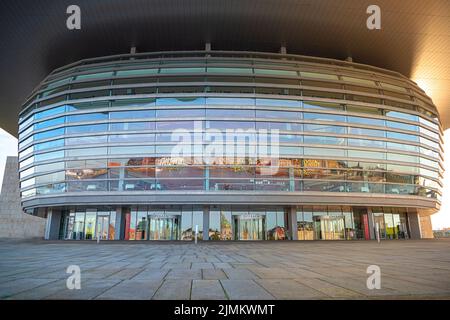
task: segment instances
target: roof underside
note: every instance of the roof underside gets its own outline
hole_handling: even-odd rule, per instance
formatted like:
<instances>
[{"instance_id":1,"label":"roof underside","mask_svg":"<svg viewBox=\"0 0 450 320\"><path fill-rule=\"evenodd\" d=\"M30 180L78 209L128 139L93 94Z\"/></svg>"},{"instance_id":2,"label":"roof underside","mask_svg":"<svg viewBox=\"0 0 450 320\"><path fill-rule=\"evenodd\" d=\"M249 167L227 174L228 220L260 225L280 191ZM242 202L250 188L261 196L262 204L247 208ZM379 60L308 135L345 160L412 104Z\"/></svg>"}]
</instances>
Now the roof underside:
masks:
<instances>
[{"instance_id":1,"label":"roof underside","mask_svg":"<svg viewBox=\"0 0 450 320\"><path fill-rule=\"evenodd\" d=\"M66 27L66 9L74 1L60 0L1 0L0 5L0 109L0 127L17 136L17 117L22 103L43 78L54 69L77 60L98 56L126 53L135 45L138 52L173 50L203 50L205 42L211 42L212 49L262 51L277 52L283 44L289 53L341 59L351 56L355 62L368 64L397 71L417 82L431 97L438 108L445 128L450 126L450 0L399 0L395 1L383 0L375 1L381 8L381 30L369 31L366 27L366 9L374 1L354 0L118 0L79 0L75 3L81 7L81 30L69 31Z\"/></svg>"}]
</instances>

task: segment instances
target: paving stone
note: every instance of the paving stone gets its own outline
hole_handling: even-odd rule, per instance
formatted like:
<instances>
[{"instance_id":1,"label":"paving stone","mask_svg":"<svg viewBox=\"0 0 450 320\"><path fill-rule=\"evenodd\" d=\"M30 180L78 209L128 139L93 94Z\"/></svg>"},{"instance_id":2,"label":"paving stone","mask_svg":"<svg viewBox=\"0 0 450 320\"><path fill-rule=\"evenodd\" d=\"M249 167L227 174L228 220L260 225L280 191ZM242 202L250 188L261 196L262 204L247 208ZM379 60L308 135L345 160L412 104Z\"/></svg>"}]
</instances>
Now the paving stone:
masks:
<instances>
[{"instance_id":1,"label":"paving stone","mask_svg":"<svg viewBox=\"0 0 450 320\"><path fill-rule=\"evenodd\" d=\"M58 292L67 288L66 284L66 280L57 280L38 287L38 289L34 288L14 295L8 298L12 300L40 300L52 295Z\"/></svg>"},{"instance_id":2,"label":"paving stone","mask_svg":"<svg viewBox=\"0 0 450 320\"><path fill-rule=\"evenodd\" d=\"M76 289L70 290L66 288L59 291L54 294L47 297L44 299L55 300L53 299L62 300L88 300L93 299L109 289L121 281L119 280L104 280L92 279L88 281L81 281L81 289Z\"/></svg>"},{"instance_id":3,"label":"paving stone","mask_svg":"<svg viewBox=\"0 0 450 320\"><path fill-rule=\"evenodd\" d=\"M301 300L302 299L319 299L327 295L319 291L313 289L294 281L285 279L260 279L255 281L272 294L275 298L284 300L295 299Z\"/></svg>"},{"instance_id":4,"label":"paving stone","mask_svg":"<svg viewBox=\"0 0 450 320\"><path fill-rule=\"evenodd\" d=\"M175 280L168 280L166 279L156 292L152 299L159 300L186 300L190 299L191 288L192 280L179 279Z\"/></svg>"},{"instance_id":5,"label":"paving stone","mask_svg":"<svg viewBox=\"0 0 450 320\"><path fill-rule=\"evenodd\" d=\"M169 271L168 269L144 269L144 270L137 274L133 277L130 279L135 280L142 280L140 279L147 280L161 280L166 276Z\"/></svg>"},{"instance_id":6,"label":"paving stone","mask_svg":"<svg viewBox=\"0 0 450 320\"><path fill-rule=\"evenodd\" d=\"M189 280L196 279L202 279L201 270L202 269L173 269L168 272L168 273L165 278L166 279L191 279Z\"/></svg>"},{"instance_id":7,"label":"paving stone","mask_svg":"<svg viewBox=\"0 0 450 320\"><path fill-rule=\"evenodd\" d=\"M323 293L333 298L342 298L361 297L363 294L358 293L336 285L334 285L326 281L320 279L308 278L301 279L296 279L298 282Z\"/></svg>"},{"instance_id":8,"label":"paving stone","mask_svg":"<svg viewBox=\"0 0 450 320\"><path fill-rule=\"evenodd\" d=\"M164 264L163 269L190 269L191 267L191 263L189 262L179 263L171 262L173 263L168 263Z\"/></svg>"},{"instance_id":9,"label":"paving stone","mask_svg":"<svg viewBox=\"0 0 450 320\"><path fill-rule=\"evenodd\" d=\"M225 268L227 269L222 269L229 279L256 279L260 278L258 276L247 269Z\"/></svg>"},{"instance_id":10,"label":"paving stone","mask_svg":"<svg viewBox=\"0 0 450 320\"><path fill-rule=\"evenodd\" d=\"M227 298L223 289L219 281L217 280L193 280L192 285L191 300L223 300Z\"/></svg>"},{"instance_id":11,"label":"paving stone","mask_svg":"<svg viewBox=\"0 0 450 320\"><path fill-rule=\"evenodd\" d=\"M252 267L254 268L249 268L251 271L259 277L265 279L290 279L295 278L298 276L294 273L289 272L284 269L277 267L270 268L256 267Z\"/></svg>"},{"instance_id":12,"label":"paving stone","mask_svg":"<svg viewBox=\"0 0 450 320\"><path fill-rule=\"evenodd\" d=\"M202 278L205 280L215 280L226 279L228 278L226 274L220 269L202 269Z\"/></svg>"},{"instance_id":13,"label":"paving stone","mask_svg":"<svg viewBox=\"0 0 450 320\"><path fill-rule=\"evenodd\" d=\"M214 267L217 268L225 269L228 268L233 268L231 264L222 262L219 263L213 262Z\"/></svg>"},{"instance_id":14,"label":"paving stone","mask_svg":"<svg viewBox=\"0 0 450 320\"><path fill-rule=\"evenodd\" d=\"M162 282L161 280L145 280L142 279L138 280L125 280L123 281L96 297L96 299L104 299L127 300L147 300L151 299L159 287L161 286Z\"/></svg>"},{"instance_id":15,"label":"paving stone","mask_svg":"<svg viewBox=\"0 0 450 320\"><path fill-rule=\"evenodd\" d=\"M24 278L13 280L14 281L5 282L0 284L0 299L4 299L24 291L37 288L41 286L55 281L54 279L44 279Z\"/></svg>"},{"instance_id":16,"label":"paving stone","mask_svg":"<svg viewBox=\"0 0 450 320\"><path fill-rule=\"evenodd\" d=\"M205 269L210 268L210 269L214 268L214 265L211 263L207 262L203 262L199 263L193 262L191 268L192 269Z\"/></svg>"},{"instance_id":17,"label":"paving stone","mask_svg":"<svg viewBox=\"0 0 450 320\"><path fill-rule=\"evenodd\" d=\"M252 280L220 280L225 291L230 300L265 300L274 299L274 296L270 294L262 287Z\"/></svg>"}]
</instances>

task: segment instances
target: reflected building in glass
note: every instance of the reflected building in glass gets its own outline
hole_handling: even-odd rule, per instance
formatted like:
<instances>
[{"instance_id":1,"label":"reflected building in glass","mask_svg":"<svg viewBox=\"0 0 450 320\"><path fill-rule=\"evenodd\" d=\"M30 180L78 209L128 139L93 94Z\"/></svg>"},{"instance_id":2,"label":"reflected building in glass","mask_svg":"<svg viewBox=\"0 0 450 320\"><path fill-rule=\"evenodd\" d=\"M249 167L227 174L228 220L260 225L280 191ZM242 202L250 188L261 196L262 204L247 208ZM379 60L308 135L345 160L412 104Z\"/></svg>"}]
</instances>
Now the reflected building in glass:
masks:
<instances>
[{"instance_id":1,"label":"reflected building in glass","mask_svg":"<svg viewBox=\"0 0 450 320\"><path fill-rule=\"evenodd\" d=\"M378 235L383 239L426 238L429 216L440 208L442 179L442 131L437 111L432 101L415 83L396 72L351 62L293 55L250 52L204 51L184 51L134 54L83 60L53 71L35 90L22 108L19 121L19 162L22 202L25 212L47 217L46 239L96 240L192 240L196 237L202 240L338 240L375 239ZM262 156L258 153L246 152L229 157L206 157L206 151L211 141L210 132L226 133L230 130L243 134L243 139L233 140L232 146L246 150L261 148L262 142L257 139L253 146L247 139L250 132L277 132L277 153ZM180 131L196 140L195 145L174 138L174 133ZM180 145L192 151L187 155L174 157L173 150Z\"/></svg>"}]
</instances>

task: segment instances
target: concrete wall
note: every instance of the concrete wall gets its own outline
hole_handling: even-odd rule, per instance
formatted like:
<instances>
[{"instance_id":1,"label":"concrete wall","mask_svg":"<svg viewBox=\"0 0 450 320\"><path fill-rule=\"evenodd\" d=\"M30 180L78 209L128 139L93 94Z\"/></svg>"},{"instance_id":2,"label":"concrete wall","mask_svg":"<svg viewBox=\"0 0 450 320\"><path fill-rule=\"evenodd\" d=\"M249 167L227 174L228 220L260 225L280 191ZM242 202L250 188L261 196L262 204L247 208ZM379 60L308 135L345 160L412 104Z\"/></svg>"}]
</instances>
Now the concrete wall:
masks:
<instances>
[{"instance_id":1,"label":"concrete wall","mask_svg":"<svg viewBox=\"0 0 450 320\"><path fill-rule=\"evenodd\" d=\"M43 238L44 236L45 224L46 220L42 218L23 213L21 206L20 199L18 167L18 161L17 157L9 157L7 158L0 199L0 238L19 238L23 239L30 238Z\"/></svg>"},{"instance_id":2,"label":"concrete wall","mask_svg":"<svg viewBox=\"0 0 450 320\"><path fill-rule=\"evenodd\" d=\"M433 239L434 237L434 235L432 229L431 217L428 215L419 215L419 219L421 234L421 238L426 239Z\"/></svg>"}]
</instances>

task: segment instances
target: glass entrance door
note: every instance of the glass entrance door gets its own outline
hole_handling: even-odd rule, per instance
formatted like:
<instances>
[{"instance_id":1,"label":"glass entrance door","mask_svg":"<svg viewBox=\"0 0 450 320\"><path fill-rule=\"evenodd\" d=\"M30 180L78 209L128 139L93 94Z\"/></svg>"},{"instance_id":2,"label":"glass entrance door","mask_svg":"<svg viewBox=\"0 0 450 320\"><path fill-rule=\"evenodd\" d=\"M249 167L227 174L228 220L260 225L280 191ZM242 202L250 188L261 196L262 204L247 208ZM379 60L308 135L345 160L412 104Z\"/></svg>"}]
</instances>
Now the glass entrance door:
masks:
<instances>
[{"instance_id":1,"label":"glass entrance door","mask_svg":"<svg viewBox=\"0 0 450 320\"><path fill-rule=\"evenodd\" d=\"M264 216L251 217L241 216L236 216L235 221L235 230L236 240L264 240L265 231L264 228L265 224L265 220Z\"/></svg>"},{"instance_id":2,"label":"glass entrance door","mask_svg":"<svg viewBox=\"0 0 450 320\"><path fill-rule=\"evenodd\" d=\"M178 225L179 225L178 221L179 219L175 217L168 217L170 218L162 217L154 217L150 216L149 233L149 240L178 240Z\"/></svg>"},{"instance_id":3,"label":"glass entrance door","mask_svg":"<svg viewBox=\"0 0 450 320\"><path fill-rule=\"evenodd\" d=\"M384 214L382 213L375 213L374 211L373 215L374 227L374 231L376 235L377 229L376 225L377 226L378 224L379 236L380 234L380 239L386 239L386 231L385 227Z\"/></svg>"},{"instance_id":4,"label":"glass entrance door","mask_svg":"<svg viewBox=\"0 0 450 320\"><path fill-rule=\"evenodd\" d=\"M98 236L100 239L101 240L106 240L108 239L109 227L109 216L98 216L97 219L97 233L95 237L96 240Z\"/></svg>"},{"instance_id":5,"label":"glass entrance door","mask_svg":"<svg viewBox=\"0 0 450 320\"><path fill-rule=\"evenodd\" d=\"M315 235L315 239L326 240L341 240L345 239L345 226L343 217L329 216L315 216L314 219Z\"/></svg>"},{"instance_id":6,"label":"glass entrance door","mask_svg":"<svg viewBox=\"0 0 450 320\"><path fill-rule=\"evenodd\" d=\"M73 231L75 219L75 217L74 213L69 213L71 214L67 214L64 216L63 229L63 239L66 240L70 240L74 239L74 235Z\"/></svg>"}]
</instances>

